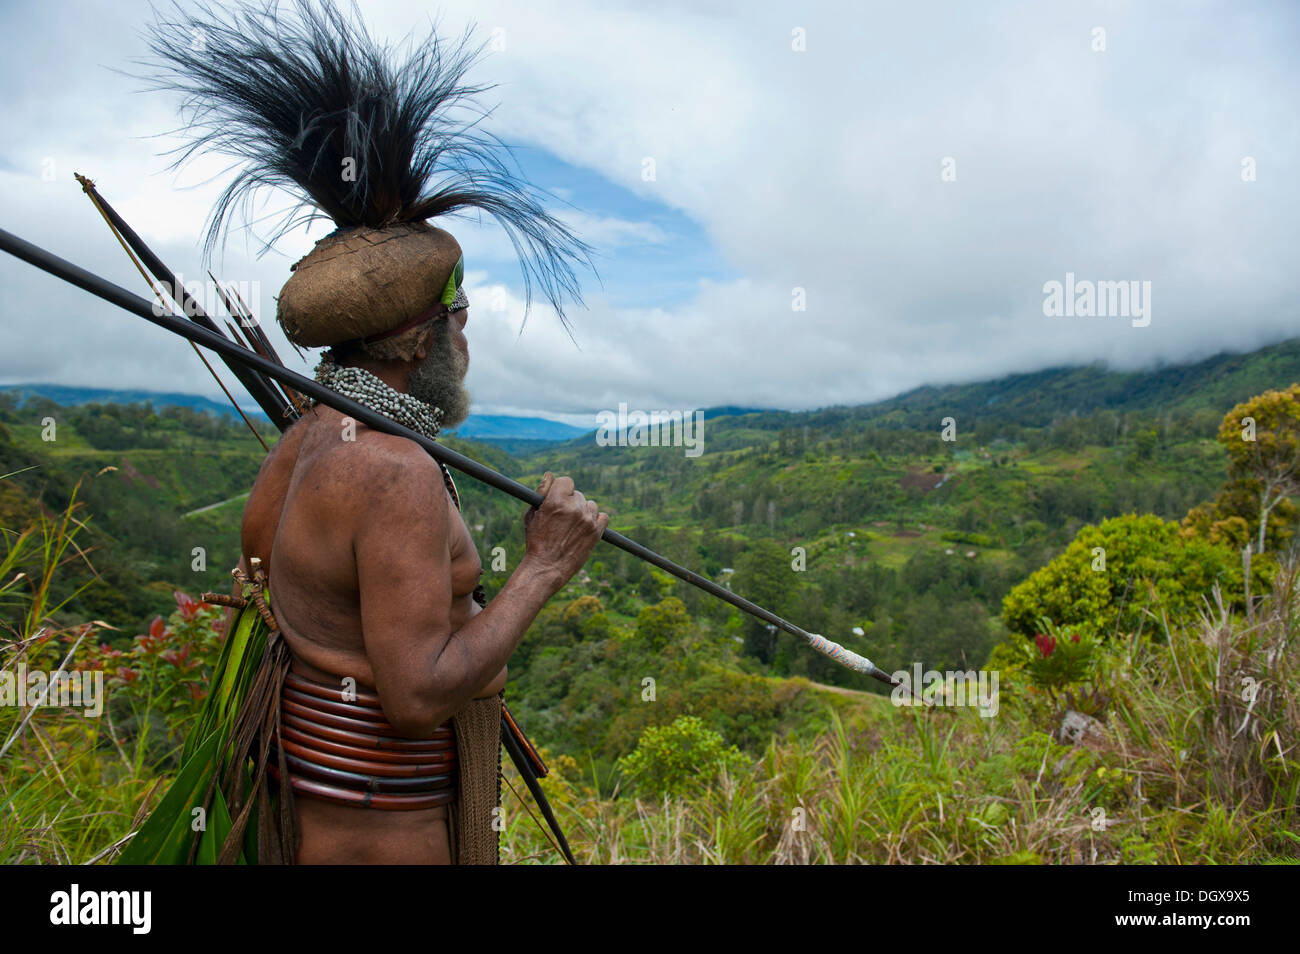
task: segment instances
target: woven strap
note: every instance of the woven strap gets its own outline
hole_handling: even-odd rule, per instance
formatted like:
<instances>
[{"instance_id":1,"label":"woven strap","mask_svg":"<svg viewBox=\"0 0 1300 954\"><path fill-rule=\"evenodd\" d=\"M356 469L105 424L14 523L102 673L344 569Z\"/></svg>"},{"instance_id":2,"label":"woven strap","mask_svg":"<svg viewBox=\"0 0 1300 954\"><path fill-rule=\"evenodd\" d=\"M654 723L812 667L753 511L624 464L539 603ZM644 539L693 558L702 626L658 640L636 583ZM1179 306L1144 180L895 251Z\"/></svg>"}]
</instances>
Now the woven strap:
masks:
<instances>
[{"instance_id":1,"label":"woven strap","mask_svg":"<svg viewBox=\"0 0 1300 954\"><path fill-rule=\"evenodd\" d=\"M488 698L472 700L453 719L458 749L459 795L455 810L453 841L453 851L458 865L494 865L499 863L499 836L494 826L494 811L499 804L501 702L497 695Z\"/></svg>"}]
</instances>

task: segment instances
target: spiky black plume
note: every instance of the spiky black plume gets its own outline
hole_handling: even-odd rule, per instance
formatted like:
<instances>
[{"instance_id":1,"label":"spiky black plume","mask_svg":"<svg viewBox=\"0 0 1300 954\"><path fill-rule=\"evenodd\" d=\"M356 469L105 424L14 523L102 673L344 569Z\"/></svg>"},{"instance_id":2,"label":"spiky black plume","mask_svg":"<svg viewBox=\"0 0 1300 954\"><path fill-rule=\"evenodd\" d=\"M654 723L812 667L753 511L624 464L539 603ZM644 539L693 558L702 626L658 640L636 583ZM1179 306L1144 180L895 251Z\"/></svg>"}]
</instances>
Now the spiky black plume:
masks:
<instances>
[{"instance_id":1,"label":"spiky black plume","mask_svg":"<svg viewBox=\"0 0 1300 954\"><path fill-rule=\"evenodd\" d=\"M474 100L491 87L466 84L465 77L483 49L472 45L470 30L453 42L439 37L435 27L426 41L393 47L372 40L354 6L350 18L327 0L294 0L291 13L282 14L278 0L244 1L215 12L203 3L192 14L176 6L176 20L156 19L146 32L152 57L143 62L151 89L182 92L183 133L192 140L178 150L177 167L199 153L213 152L235 157L240 172L220 197L210 219L204 251L210 257L237 206L248 223L254 199L263 187L283 188L301 201L284 215L265 242L268 246L289 230L326 215L340 227L383 227L471 209L486 211L504 227L521 259L527 303L531 304L534 281L565 323L564 302L582 303L574 265L590 265L590 248L541 205L541 194L518 176L505 143L475 127L488 114Z\"/></svg>"}]
</instances>

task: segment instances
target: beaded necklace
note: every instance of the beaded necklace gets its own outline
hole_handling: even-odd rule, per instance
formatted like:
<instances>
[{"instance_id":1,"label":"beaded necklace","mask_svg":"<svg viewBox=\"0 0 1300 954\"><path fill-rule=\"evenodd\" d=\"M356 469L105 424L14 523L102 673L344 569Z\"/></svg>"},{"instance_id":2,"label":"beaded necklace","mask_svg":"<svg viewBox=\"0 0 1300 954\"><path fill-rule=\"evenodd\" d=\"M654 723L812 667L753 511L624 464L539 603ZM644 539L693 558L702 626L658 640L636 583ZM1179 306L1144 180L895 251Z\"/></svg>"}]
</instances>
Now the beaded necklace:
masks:
<instances>
[{"instance_id":1,"label":"beaded necklace","mask_svg":"<svg viewBox=\"0 0 1300 954\"><path fill-rule=\"evenodd\" d=\"M443 415L442 410L405 393L398 392L373 374L359 367L339 367L330 353L325 352L315 372L315 380L343 396L355 401L431 439L437 439Z\"/></svg>"},{"instance_id":2,"label":"beaded necklace","mask_svg":"<svg viewBox=\"0 0 1300 954\"><path fill-rule=\"evenodd\" d=\"M328 350L322 357L314 376L318 382L343 396L355 401L431 439L437 439L443 414L442 410L408 394L396 391L372 373L356 367L339 367ZM449 469L442 462L438 461L445 485L458 510L462 505Z\"/></svg>"}]
</instances>

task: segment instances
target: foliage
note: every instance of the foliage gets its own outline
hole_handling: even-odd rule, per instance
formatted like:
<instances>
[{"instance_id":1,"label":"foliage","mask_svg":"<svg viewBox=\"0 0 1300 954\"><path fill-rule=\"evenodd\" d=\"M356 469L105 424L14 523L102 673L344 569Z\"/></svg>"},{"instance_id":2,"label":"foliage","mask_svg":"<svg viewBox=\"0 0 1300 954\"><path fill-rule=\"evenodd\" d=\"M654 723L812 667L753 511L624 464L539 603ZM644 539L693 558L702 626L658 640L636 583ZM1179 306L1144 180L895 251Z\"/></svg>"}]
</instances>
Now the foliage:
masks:
<instances>
[{"instance_id":1,"label":"foliage","mask_svg":"<svg viewBox=\"0 0 1300 954\"><path fill-rule=\"evenodd\" d=\"M734 583L752 601L767 608L778 616L786 616L793 605L792 591L798 584L798 578L791 571L789 554L776 542L769 540L757 540L744 554L739 562ZM763 663L770 663L776 654L777 644L776 628L748 616L745 620L745 650Z\"/></svg>"},{"instance_id":2,"label":"foliage","mask_svg":"<svg viewBox=\"0 0 1300 954\"><path fill-rule=\"evenodd\" d=\"M1245 621L1224 605L1213 619L1164 632L1161 639L1097 640L1091 678L1114 694L1103 743L1089 748L1056 741L1042 714L1005 707L996 719L981 719L974 711L896 709L874 697L821 697L838 708L818 712L814 734L773 732L752 762L737 760L711 714L653 725L627 744L631 788L613 792L568 755L548 755L554 776L545 783L580 860L602 862L750 863L867 862L1100 863L1247 862L1300 859L1295 840L1300 716L1293 692L1298 652L1295 578L1290 577ZM40 710L0 765L0 857L8 861L109 859L160 791L168 763L129 759L139 729L57 710ZM556 861L525 812L514 811L503 836L507 861ZM167 630L180 639L219 641L217 616L179 601ZM561 606L560 619L590 619L591 601ZM1058 628L1049 658L1082 643ZM1043 685L1065 684L1077 676L1042 671ZM6 738L16 729L16 710L0 711ZM182 718L189 692L177 692L182 699L166 719ZM700 691L709 701L726 697L716 683ZM44 641L42 652L54 652L67 633ZM163 664L162 653L147 645L139 651ZM1004 680L1030 679L1008 670Z\"/></svg>"},{"instance_id":3,"label":"foliage","mask_svg":"<svg viewBox=\"0 0 1300 954\"><path fill-rule=\"evenodd\" d=\"M181 591L174 592L176 608L168 621L156 616L145 634L137 635L125 649L116 649L106 642L92 645L79 655L78 670L103 670L114 717L141 744L152 742L160 751L153 761L168 761L187 736L198 713L197 705L207 697L210 677L221 651L226 624L223 609L196 600ZM160 735L151 739L150 726Z\"/></svg>"},{"instance_id":4,"label":"foliage","mask_svg":"<svg viewBox=\"0 0 1300 954\"><path fill-rule=\"evenodd\" d=\"M1280 548L1293 534L1299 511L1290 498L1300 491L1300 383L1285 390L1270 390L1236 406L1222 419L1217 440L1227 450L1229 480L1213 502L1193 508L1183 522L1191 533L1240 548L1252 545L1256 555Z\"/></svg>"},{"instance_id":5,"label":"foliage","mask_svg":"<svg viewBox=\"0 0 1300 954\"><path fill-rule=\"evenodd\" d=\"M749 760L734 746L726 746L722 736L709 728L697 716L680 716L665 726L651 726L643 732L634 750L618 762L619 768L631 779L638 790L653 795L684 795L714 780L718 773L743 767Z\"/></svg>"},{"instance_id":6,"label":"foliage","mask_svg":"<svg viewBox=\"0 0 1300 954\"><path fill-rule=\"evenodd\" d=\"M681 600L674 597L670 597L657 604L642 608L636 620L636 638L645 645L656 650L661 650L680 641L686 634L692 622Z\"/></svg>"},{"instance_id":7,"label":"foliage","mask_svg":"<svg viewBox=\"0 0 1300 954\"><path fill-rule=\"evenodd\" d=\"M1239 603L1243 598L1242 570L1239 557L1230 547L1198 538L1184 539L1177 526L1152 515L1128 515L1083 528L1064 552L1016 587L1005 598L1002 619L1010 632L1030 637L1037 632L1043 618L1090 633L1133 633L1149 625L1148 612L1160 614L1172 622L1190 620L1213 587L1218 585L1228 599Z\"/></svg>"},{"instance_id":8,"label":"foliage","mask_svg":"<svg viewBox=\"0 0 1300 954\"><path fill-rule=\"evenodd\" d=\"M1044 627L1046 631L1037 633L1032 644L1021 643L1026 660L1023 669L1034 685L1052 693L1064 691L1069 687L1089 680L1094 675L1099 637L1094 633L1069 629L1058 629L1049 623Z\"/></svg>"},{"instance_id":9,"label":"foliage","mask_svg":"<svg viewBox=\"0 0 1300 954\"><path fill-rule=\"evenodd\" d=\"M1300 708L1291 692L1300 658L1300 592L1293 567L1284 585L1257 607L1251 623L1219 604L1213 617L1166 631L1161 639L1095 640L1088 675L1115 695L1111 713L1100 716L1098 737L1074 742L1056 738L1056 713L1003 708L997 718L982 718L972 710L894 708L875 704L824 716L824 728L814 740L775 739L751 765L720 772L712 782L675 795L607 795L570 777L556 801L581 861L603 863L974 863L1229 864L1300 861L1298 790L1300 786ZM521 824L508 831L508 856L555 861L535 831ZM1050 657L1087 640L1059 630ZM1078 670L1042 676L1058 686L1084 674ZM1031 676L1018 669L1003 676L1027 684Z\"/></svg>"}]
</instances>

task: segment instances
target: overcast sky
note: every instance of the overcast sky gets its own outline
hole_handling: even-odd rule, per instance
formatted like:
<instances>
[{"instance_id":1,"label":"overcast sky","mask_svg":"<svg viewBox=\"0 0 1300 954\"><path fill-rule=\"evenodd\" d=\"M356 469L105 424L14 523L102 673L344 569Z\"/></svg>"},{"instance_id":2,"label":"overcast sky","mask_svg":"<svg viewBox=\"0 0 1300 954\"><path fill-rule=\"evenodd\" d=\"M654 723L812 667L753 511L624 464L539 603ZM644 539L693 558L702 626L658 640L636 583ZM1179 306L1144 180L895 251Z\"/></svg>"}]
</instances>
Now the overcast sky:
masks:
<instances>
[{"instance_id":1,"label":"overcast sky","mask_svg":"<svg viewBox=\"0 0 1300 954\"><path fill-rule=\"evenodd\" d=\"M495 83L491 129L515 146L535 184L573 204L563 211L597 250L602 283L586 276L587 309L572 312L577 348L545 307L535 306L521 335L522 283L502 232L467 221L452 225L466 252L472 390L477 413L534 413L585 424L601 408L688 409L723 404L799 409L872 401L924 383L962 382L1098 359L1126 369L1251 349L1298 334L1300 6L1294 3L1102 2L719 3L365 2L361 6L375 33L396 39L440 14L444 32L457 33L472 20L495 46L474 76ZM143 294L143 285L71 176L84 172L175 271L199 278L204 220L225 179L221 159L167 171L176 102L116 72L142 53L148 3L129 0L10 1L1 10L0 225ZM0 265L0 383L43 382L220 394L187 345L5 256ZM295 262L329 227L293 234L263 258L237 233L216 265L223 279L261 283L255 309L279 344L274 297ZM1045 316L1044 283L1075 281L1150 281L1149 319Z\"/></svg>"}]
</instances>

